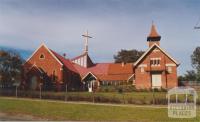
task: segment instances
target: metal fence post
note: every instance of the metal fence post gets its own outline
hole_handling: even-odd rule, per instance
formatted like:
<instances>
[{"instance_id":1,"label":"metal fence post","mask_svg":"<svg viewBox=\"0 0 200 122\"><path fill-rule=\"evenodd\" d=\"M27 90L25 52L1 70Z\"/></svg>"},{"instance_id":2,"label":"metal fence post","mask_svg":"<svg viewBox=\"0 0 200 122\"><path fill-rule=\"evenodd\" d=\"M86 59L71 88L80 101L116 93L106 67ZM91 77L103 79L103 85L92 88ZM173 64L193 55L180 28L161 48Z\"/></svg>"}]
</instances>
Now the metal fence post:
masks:
<instances>
[{"instance_id":1,"label":"metal fence post","mask_svg":"<svg viewBox=\"0 0 200 122\"><path fill-rule=\"evenodd\" d=\"M65 97L65 101L67 101L67 82L66 84L66 90Z\"/></svg>"},{"instance_id":2,"label":"metal fence post","mask_svg":"<svg viewBox=\"0 0 200 122\"><path fill-rule=\"evenodd\" d=\"M41 89L42 90L41 86L43 85L40 83L40 99L42 98L41 91L42 93Z\"/></svg>"},{"instance_id":3,"label":"metal fence post","mask_svg":"<svg viewBox=\"0 0 200 122\"><path fill-rule=\"evenodd\" d=\"M18 88L16 84L16 99L18 97L17 90L17 89Z\"/></svg>"}]
</instances>

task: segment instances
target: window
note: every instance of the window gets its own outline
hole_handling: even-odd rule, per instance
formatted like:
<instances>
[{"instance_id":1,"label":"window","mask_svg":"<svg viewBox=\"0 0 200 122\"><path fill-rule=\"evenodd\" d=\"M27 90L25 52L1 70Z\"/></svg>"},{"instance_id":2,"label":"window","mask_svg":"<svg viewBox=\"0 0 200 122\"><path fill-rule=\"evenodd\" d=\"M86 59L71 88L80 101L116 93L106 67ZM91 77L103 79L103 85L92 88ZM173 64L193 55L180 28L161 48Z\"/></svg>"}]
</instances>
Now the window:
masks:
<instances>
[{"instance_id":1,"label":"window","mask_svg":"<svg viewBox=\"0 0 200 122\"><path fill-rule=\"evenodd\" d=\"M168 73L172 73L172 67L168 67L167 69Z\"/></svg>"},{"instance_id":2,"label":"window","mask_svg":"<svg viewBox=\"0 0 200 122\"><path fill-rule=\"evenodd\" d=\"M144 73L144 67L141 67L141 73Z\"/></svg>"},{"instance_id":3,"label":"window","mask_svg":"<svg viewBox=\"0 0 200 122\"><path fill-rule=\"evenodd\" d=\"M162 59L158 58L151 58L150 61L150 65L153 66L160 66L160 60Z\"/></svg>"},{"instance_id":4,"label":"window","mask_svg":"<svg viewBox=\"0 0 200 122\"><path fill-rule=\"evenodd\" d=\"M41 54L40 57L40 59L44 59L45 58L44 54Z\"/></svg>"}]
</instances>

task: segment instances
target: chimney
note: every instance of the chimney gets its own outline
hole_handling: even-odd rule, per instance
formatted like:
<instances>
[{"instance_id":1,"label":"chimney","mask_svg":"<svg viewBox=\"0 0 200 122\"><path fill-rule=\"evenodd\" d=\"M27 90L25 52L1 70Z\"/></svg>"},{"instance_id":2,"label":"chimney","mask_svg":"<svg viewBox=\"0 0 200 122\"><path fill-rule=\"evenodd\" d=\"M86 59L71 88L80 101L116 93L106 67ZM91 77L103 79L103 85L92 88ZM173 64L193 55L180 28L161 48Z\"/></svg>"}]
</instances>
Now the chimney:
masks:
<instances>
[{"instance_id":1,"label":"chimney","mask_svg":"<svg viewBox=\"0 0 200 122\"><path fill-rule=\"evenodd\" d=\"M124 60L121 64L123 68L125 64L125 63Z\"/></svg>"}]
</instances>

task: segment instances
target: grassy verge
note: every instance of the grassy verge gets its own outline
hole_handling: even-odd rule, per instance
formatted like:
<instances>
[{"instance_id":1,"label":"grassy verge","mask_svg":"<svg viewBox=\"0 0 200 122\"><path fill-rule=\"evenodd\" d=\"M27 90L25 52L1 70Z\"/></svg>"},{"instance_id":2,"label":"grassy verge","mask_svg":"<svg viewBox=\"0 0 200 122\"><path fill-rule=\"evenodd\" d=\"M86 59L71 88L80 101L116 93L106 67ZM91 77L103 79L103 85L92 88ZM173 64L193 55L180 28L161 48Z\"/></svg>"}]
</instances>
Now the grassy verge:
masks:
<instances>
[{"instance_id":1,"label":"grassy verge","mask_svg":"<svg viewBox=\"0 0 200 122\"><path fill-rule=\"evenodd\" d=\"M50 120L75 120L96 121L133 121L152 122L159 121L176 122L180 122L178 121L185 122L189 121L192 122L199 122L200 120L200 112L198 109L197 114L197 118L191 119L174 119L168 118L167 113L167 108L162 108L134 107L135 106L128 107L116 106L94 105L65 103L61 103L42 101L33 101L21 100L17 100L2 98L0 96L0 112L11 113L16 113L27 114L40 117L43 118L47 118Z\"/></svg>"}]
</instances>

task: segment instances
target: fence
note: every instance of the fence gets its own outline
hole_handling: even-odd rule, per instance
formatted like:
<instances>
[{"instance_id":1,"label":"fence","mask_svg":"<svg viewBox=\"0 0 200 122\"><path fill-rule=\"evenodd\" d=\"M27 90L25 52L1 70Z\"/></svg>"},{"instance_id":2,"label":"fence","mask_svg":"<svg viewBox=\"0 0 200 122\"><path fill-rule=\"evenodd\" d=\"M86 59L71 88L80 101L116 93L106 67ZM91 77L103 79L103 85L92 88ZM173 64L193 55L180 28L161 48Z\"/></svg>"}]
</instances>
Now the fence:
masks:
<instances>
[{"instance_id":1,"label":"fence","mask_svg":"<svg viewBox=\"0 0 200 122\"><path fill-rule=\"evenodd\" d=\"M179 85L184 86L188 86L193 88L197 91L200 91L200 81L179 81Z\"/></svg>"},{"instance_id":2,"label":"fence","mask_svg":"<svg viewBox=\"0 0 200 122\"><path fill-rule=\"evenodd\" d=\"M16 95L16 90L14 89L0 89L0 95L3 96L8 96L24 98L29 98L48 99L54 100L69 101L82 101L86 102L105 103L125 104L130 104L145 105L143 104L149 105L153 104L158 105L164 105L168 103L166 96L167 92L150 92L152 91L146 92L128 92L124 93L114 92L95 92L91 93L87 92L59 92L35 91L30 91L18 90ZM197 103L198 104L200 104L200 100L198 98Z\"/></svg>"}]
</instances>

